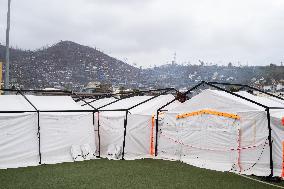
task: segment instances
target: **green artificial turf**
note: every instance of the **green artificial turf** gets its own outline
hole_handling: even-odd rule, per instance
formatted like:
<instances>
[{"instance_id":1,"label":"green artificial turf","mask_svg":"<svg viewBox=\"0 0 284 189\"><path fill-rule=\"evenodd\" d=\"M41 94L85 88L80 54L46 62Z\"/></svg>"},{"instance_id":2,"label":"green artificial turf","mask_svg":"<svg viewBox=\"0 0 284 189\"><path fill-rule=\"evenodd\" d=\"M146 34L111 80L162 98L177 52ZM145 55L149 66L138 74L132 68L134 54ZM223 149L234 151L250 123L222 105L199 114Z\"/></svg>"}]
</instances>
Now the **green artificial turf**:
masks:
<instances>
[{"instance_id":1,"label":"green artificial turf","mask_svg":"<svg viewBox=\"0 0 284 189\"><path fill-rule=\"evenodd\" d=\"M225 173L198 168L179 162L174 162L162 160L150 160L152 159L129 161L117 161L102 159L80 162L51 165L45 165L34 167L0 170L0 188L30 188L58 188L62 189L77 188L148 188L175 188L218 189L222 188L231 189L265 189L274 188L239 176L231 173ZM283 182L275 184L284 186Z\"/></svg>"}]
</instances>

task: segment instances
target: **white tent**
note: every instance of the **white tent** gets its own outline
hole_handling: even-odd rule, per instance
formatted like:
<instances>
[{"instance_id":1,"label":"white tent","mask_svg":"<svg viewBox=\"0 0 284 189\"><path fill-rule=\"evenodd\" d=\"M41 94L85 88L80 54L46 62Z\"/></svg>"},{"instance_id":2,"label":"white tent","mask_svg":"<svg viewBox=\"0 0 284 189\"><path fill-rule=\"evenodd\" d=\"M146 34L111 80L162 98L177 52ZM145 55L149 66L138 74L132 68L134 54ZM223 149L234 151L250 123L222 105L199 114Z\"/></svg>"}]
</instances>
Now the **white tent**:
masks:
<instances>
[{"instance_id":1,"label":"white tent","mask_svg":"<svg viewBox=\"0 0 284 189\"><path fill-rule=\"evenodd\" d=\"M37 134L38 130L37 125L37 115L34 111L34 109L22 96L14 95L0 95L0 111L30 111L32 112L20 113L0 113L0 168L12 168L30 166L38 165L39 161L38 139Z\"/></svg>"},{"instance_id":2,"label":"white tent","mask_svg":"<svg viewBox=\"0 0 284 189\"><path fill-rule=\"evenodd\" d=\"M266 176L270 175L270 150L268 138L269 135L267 113L264 108L240 98L222 91L210 90L204 90L204 91L177 107L167 112L160 128L158 143L158 157L165 159L179 160L189 164L204 168L221 171L228 171L237 172L243 174L252 174L260 176ZM283 151L282 142L284 139L284 131L281 119L284 114L283 110L271 110L271 120L273 147L274 176L281 176L282 170L282 163ZM256 97L247 93L242 92L238 94L262 103L267 106L272 106L268 98L264 98ZM280 106L284 107L282 103L274 101L276 107Z\"/></svg>"},{"instance_id":3,"label":"white tent","mask_svg":"<svg viewBox=\"0 0 284 189\"><path fill-rule=\"evenodd\" d=\"M121 100L114 103L101 109L101 111L98 116L100 128L100 153L102 157L108 157L108 154L114 154L115 147L112 151L109 147L116 146L118 150L123 148L123 142L125 141L125 153L124 158L129 160L142 158L151 157L150 151L153 150L154 133L153 120L153 114L155 114L158 108L162 106L166 103L174 99L174 95L161 95L161 96L148 100L153 96L137 96ZM136 107L131 109L127 114L126 110L138 104L140 105ZM148 102L141 104L139 103L149 100ZM126 127L126 132L124 128L124 127ZM125 135L125 140L124 139L124 133ZM120 111L113 111L118 110Z\"/></svg>"},{"instance_id":4,"label":"white tent","mask_svg":"<svg viewBox=\"0 0 284 189\"><path fill-rule=\"evenodd\" d=\"M36 108L38 112L35 109L25 98L20 95L5 95L0 97L0 111L24 111L22 112L0 113L1 124L0 125L0 168L22 167L34 165L39 165L41 155L41 164L49 164L74 161L70 153L72 145L82 145L87 144L95 151L95 138L93 122L93 112L84 112L84 109L73 101L71 97L67 96L27 96L27 98Z\"/></svg>"}]
</instances>

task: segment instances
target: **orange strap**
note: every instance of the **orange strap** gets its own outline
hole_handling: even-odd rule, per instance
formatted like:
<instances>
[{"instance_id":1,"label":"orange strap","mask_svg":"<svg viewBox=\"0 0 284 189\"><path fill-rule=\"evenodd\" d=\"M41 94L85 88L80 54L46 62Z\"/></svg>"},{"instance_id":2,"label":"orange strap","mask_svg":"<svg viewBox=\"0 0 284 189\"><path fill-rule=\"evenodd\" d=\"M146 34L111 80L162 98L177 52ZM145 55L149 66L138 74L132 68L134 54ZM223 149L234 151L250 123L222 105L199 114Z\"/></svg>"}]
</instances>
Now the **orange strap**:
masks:
<instances>
[{"instance_id":1,"label":"orange strap","mask_svg":"<svg viewBox=\"0 0 284 189\"><path fill-rule=\"evenodd\" d=\"M282 175L281 175L283 179L284 177L284 140L282 143L283 148L282 146L283 150L282 148L282 156L283 154L282 161Z\"/></svg>"},{"instance_id":2,"label":"orange strap","mask_svg":"<svg viewBox=\"0 0 284 189\"><path fill-rule=\"evenodd\" d=\"M236 114L232 114L228 113L215 111L211 110L199 110L201 111L197 111L188 113L180 114L176 116L177 119L186 118L186 117L195 116L203 114L209 114L219 116L226 117L234 119L238 119L239 121L240 117L240 116Z\"/></svg>"},{"instance_id":3,"label":"orange strap","mask_svg":"<svg viewBox=\"0 0 284 189\"><path fill-rule=\"evenodd\" d=\"M150 141L150 154L152 157L155 153L154 144L154 134L155 120L155 114L153 114L151 120L152 125L151 126Z\"/></svg>"}]
</instances>

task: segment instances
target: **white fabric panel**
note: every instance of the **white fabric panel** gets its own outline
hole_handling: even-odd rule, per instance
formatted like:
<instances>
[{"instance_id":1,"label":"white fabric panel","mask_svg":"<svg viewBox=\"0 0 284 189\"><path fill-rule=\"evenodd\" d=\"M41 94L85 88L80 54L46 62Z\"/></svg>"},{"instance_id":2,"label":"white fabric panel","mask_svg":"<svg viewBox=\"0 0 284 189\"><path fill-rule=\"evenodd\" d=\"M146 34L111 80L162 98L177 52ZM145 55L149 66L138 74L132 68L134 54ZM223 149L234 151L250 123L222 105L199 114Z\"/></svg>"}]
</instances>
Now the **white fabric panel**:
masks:
<instances>
[{"instance_id":1,"label":"white fabric panel","mask_svg":"<svg viewBox=\"0 0 284 189\"><path fill-rule=\"evenodd\" d=\"M39 152L37 132L38 132L37 121L37 113L23 113L19 114L1 114L0 117L0 169L7 168L13 168L30 166L34 166L39 164Z\"/></svg>"},{"instance_id":2,"label":"white fabric panel","mask_svg":"<svg viewBox=\"0 0 284 189\"><path fill-rule=\"evenodd\" d=\"M256 96L244 91L241 91L236 93L239 94L242 96L255 101L269 107L284 107L284 101L282 101L279 99L278 99L271 97L266 97Z\"/></svg>"},{"instance_id":3,"label":"white fabric panel","mask_svg":"<svg viewBox=\"0 0 284 189\"><path fill-rule=\"evenodd\" d=\"M83 108L79 105L69 96L38 96L28 95L27 97L38 110L83 110Z\"/></svg>"},{"instance_id":4,"label":"white fabric panel","mask_svg":"<svg viewBox=\"0 0 284 189\"><path fill-rule=\"evenodd\" d=\"M101 109L104 110L108 110L123 109L127 109L150 98L152 97L150 96L133 96L135 97L126 98L121 100L117 102L107 106Z\"/></svg>"},{"instance_id":5,"label":"white fabric panel","mask_svg":"<svg viewBox=\"0 0 284 189\"><path fill-rule=\"evenodd\" d=\"M151 157L150 152L151 137L152 123L151 121L152 117L148 115L130 115L132 114L128 115L127 129L125 151L125 159L130 159L130 160L134 159L149 158ZM154 136L155 132L155 130L153 134Z\"/></svg>"},{"instance_id":6,"label":"white fabric panel","mask_svg":"<svg viewBox=\"0 0 284 189\"><path fill-rule=\"evenodd\" d=\"M122 148L123 142L124 130L124 126L125 112L123 112L122 116L118 116L110 117L104 114L109 113L107 112L102 112L99 114L100 130L100 152L102 157L107 157L108 150L111 144L112 145L117 146L121 146Z\"/></svg>"},{"instance_id":7,"label":"white fabric panel","mask_svg":"<svg viewBox=\"0 0 284 189\"><path fill-rule=\"evenodd\" d=\"M68 113L62 113L58 115L46 113L40 113L41 140L42 163L49 164L59 163L64 162L69 162L73 161L70 150L72 145L78 145L89 144L92 149L96 150L95 143L95 136L93 124L93 117L92 113L83 113L75 115L71 115Z\"/></svg>"},{"instance_id":8,"label":"white fabric panel","mask_svg":"<svg viewBox=\"0 0 284 189\"><path fill-rule=\"evenodd\" d=\"M176 115L174 114L167 113L164 117L163 121L161 123L159 122L158 144L158 158L172 160L181 160L180 145L177 141L178 137L178 133L176 121Z\"/></svg>"},{"instance_id":9,"label":"white fabric panel","mask_svg":"<svg viewBox=\"0 0 284 189\"><path fill-rule=\"evenodd\" d=\"M182 142L181 149L181 161L200 167L210 169L221 171L229 171L235 163L237 155L236 151L232 151L229 149L236 149L238 144L237 139L238 124L234 121L236 120L204 114L204 115L189 117L185 119L180 119L177 126L178 127L179 141Z\"/></svg>"},{"instance_id":10,"label":"white fabric panel","mask_svg":"<svg viewBox=\"0 0 284 189\"><path fill-rule=\"evenodd\" d=\"M274 175L277 176L281 176L282 174L282 167L284 159L283 160L284 154L283 150L284 136L284 125L282 125L281 120L281 119L273 117L271 119L273 146L272 151L273 149L273 155L274 171ZM282 115L283 115L284 118L284 112Z\"/></svg>"},{"instance_id":11,"label":"white fabric panel","mask_svg":"<svg viewBox=\"0 0 284 189\"><path fill-rule=\"evenodd\" d=\"M266 112L262 111L253 111L251 112L241 112L237 114L241 116L240 125L240 132L241 130L240 137L241 145L240 147L245 149L241 149L240 153L240 157L241 173L244 174L250 175L252 174L260 176L266 176L270 174L269 146L268 141L268 126L267 121ZM251 147L253 148L246 148ZM240 169L237 170L240 171Z\"/></svg>"},{"instance_id":12,"label":"white fabric panel","mask_svg":"<svg viewBox=\"0 0 284 189\"><path fill-rule=\"evenodd\" d=\"M156 114L157 110L165 104L171 101L175 98L173 95L169 94L170 95L162 95L155 98L147 102L136 107L131 110L130 109L131 114L148 115ZM175 104L174 102L173 104Z\"/></svg>"},{"instance_id":13,"label":"white fabric panel","mask_svg":"<svg viewBox=\"0 0 284 189\"><path fill-rule=\"evenodd\" d=\"M0 95L0 111L34 111L35 109L20 95Z\"/></svg>"}]
</instances>

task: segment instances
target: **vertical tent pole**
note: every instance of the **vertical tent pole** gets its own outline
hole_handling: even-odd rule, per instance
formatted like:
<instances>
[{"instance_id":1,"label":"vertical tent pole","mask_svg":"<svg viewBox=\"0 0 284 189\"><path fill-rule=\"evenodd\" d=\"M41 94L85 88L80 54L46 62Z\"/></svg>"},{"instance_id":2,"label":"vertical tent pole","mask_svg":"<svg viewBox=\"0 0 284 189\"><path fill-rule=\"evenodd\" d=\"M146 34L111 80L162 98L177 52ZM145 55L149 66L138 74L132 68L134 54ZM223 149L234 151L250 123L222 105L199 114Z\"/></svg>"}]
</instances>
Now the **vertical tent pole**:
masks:
<instances>
[{"instance_id":1,"label":"vertical tent pole","mask_svg":"<svg viewBox=\"0 0 284 189\"><path fill-rule=\"evenodd\" d=\"M270 168L271 172L269 176L269 177L273 177L273 158L272 153L273 155L272 148L272 141L271 130L272 132L271 126L270 111L270 110L268 107L266 110L267 114L268 128L269 132L268 141L269 139L270 154Z\"/></svg>"},{"instance_id":2,"label":"vertical tent pole","mask_svg":"<svg viewBox=\"0 0 284 189\"><path fill-rule=\"evenodd\" d=\"M159 127L158 129L159 121L159 116L158 118L159 114L159 110L157 110L156 114L157 112L156 117L156 131L155 146L155 156L159 155L158 154L157 149L158 151L158 137Z\"/></svg>"},{"instance_id":3,"label":"vertical tent pole","mask_svg":"<svg viewBox=\"0 0 284 189\"><path fill-rule=\"evenodd\" d=\"M99 111L97 112L98 118L98 122L97 120L98 128L98 139L99 145L98 143L99 150L98 148L99 156L97 157L100 157L101 152L100 148L101 150L101 145L100 132L100 122L99 115Z\"/></svg>"},{"instance_id":4,"label":"vertical tent pole","mask_svg":"<svg viewBox=\"0 0 284 189\"><path fill-rule=\"evenodd\" d=\"M37 115L38 121L37 119L38 123L37 125L38 127L38 134L37 132L38 136L38 138L39 144L38 142L39 157L39 164L43 163L42 162L41 151L41 143L40 128L40 112L41 111L37 110Z\"/></svg>"},{"instance_id":5,"label":"vertical tent pole","mask_svg":"<svg viewBox=\"0 0 284 189\"><path fill-rule=\"evenodd\" d=\"M164 105L157 110L157 114L156 127L156 132L155 147L155 156L159 155L158 154L158 138L159 126L158 115L160 111L164 108L177 100L177 96L176 98L169 102ZM190 89L183 94L188 94L189 92L194 90L196 89L205 83L205 81L203 81L201 82Z\"/></svg>"},{"instance_id":6,"label":"vertical tent pole","mask_svg":"<svg viewBox=\"0 0 284 189\"><path fill-rule=\"evenodd\" d=\"M42 161L41 152L41 144L40 129L40 110L38 110L34 104L24 95L20 89L18 90L17 90L19 94L23 96L26 101L36 110L37 114L38 124L37 122L38 131L37 136L38 134L39 146L39 164L43 163L42 162L41 159Z\"/></svg>"},{"instance_id":7,"label":"vertical tent pole","mask_svg":"<svg viewBox=\"0 0 284 189\"><path fill-rule=\"evenodd\" d=\"M124 160L125 150L125 146L126 132L127 124L128 114L128 110L126 110L126 116L124 120L124 133L123 144L122 159L123 160Z\"/></svg>"}]
</instances>

